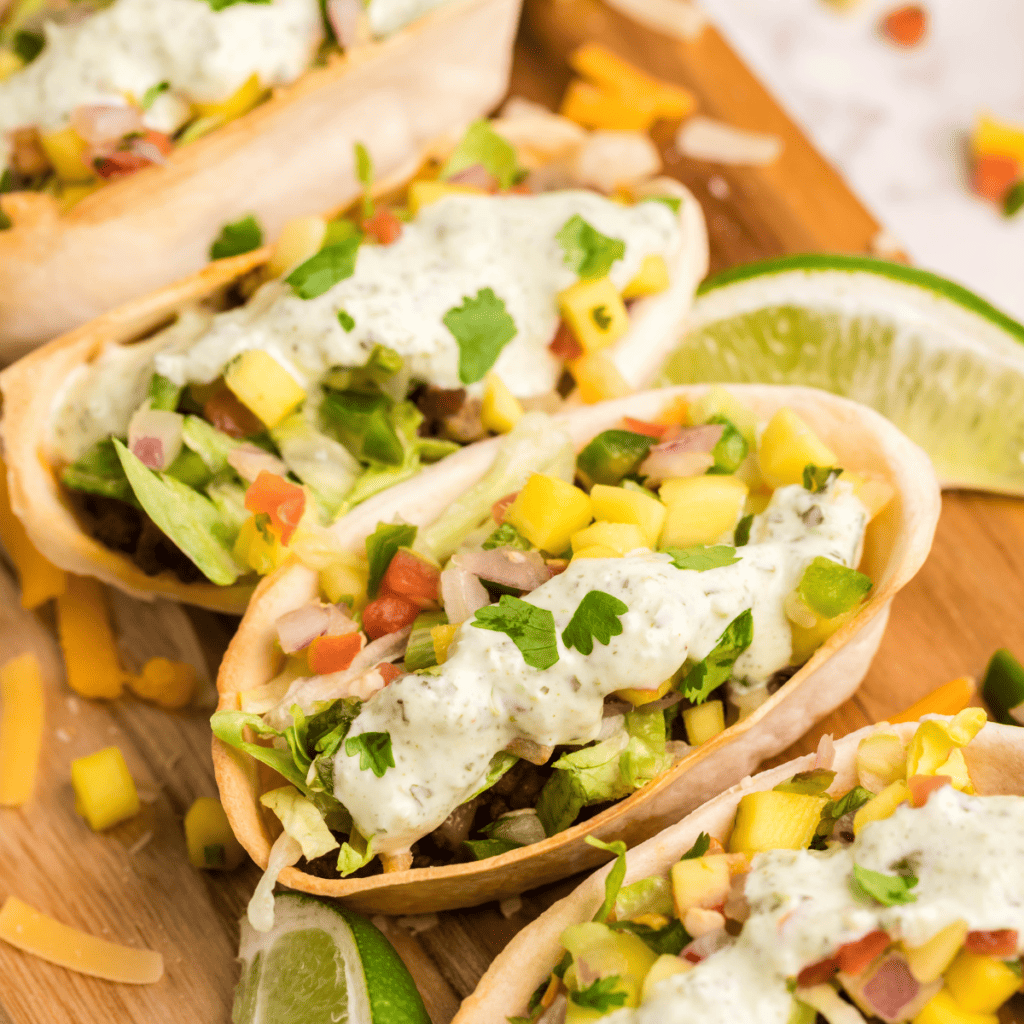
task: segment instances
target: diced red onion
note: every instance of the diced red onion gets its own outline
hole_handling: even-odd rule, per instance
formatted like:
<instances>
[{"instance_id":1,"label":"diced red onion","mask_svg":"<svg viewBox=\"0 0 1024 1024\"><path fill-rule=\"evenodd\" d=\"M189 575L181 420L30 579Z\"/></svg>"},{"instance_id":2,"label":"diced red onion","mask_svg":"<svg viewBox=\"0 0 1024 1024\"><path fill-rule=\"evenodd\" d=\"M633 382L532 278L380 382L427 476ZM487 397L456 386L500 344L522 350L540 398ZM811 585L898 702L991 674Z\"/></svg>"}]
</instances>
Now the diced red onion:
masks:
<instances>
[{"instance_id":1,"label":"diced red onion","mask_svg":"<svg viewBox=\"0 0 1024 1024\"><path fill-rule=\"evenodd\" d=\"M693 940L683 949L679 955L691 963L697 963L731 944L733 940L723 928Z\"/></svg>"},{"instance_id":2,"label":"diced red onion","mask_svg":"<svg viewBox=\"0 0 1024 1024\"><path fill-rule=\"evenodd\" d=\"M906 1013L905 1009L917 999L922 985L914 978L904 957L898 954L892 954L884 959L861 989L864 1000L879 1017L891 1024L909 1019L913 1014Z\"/></svg>"},{"instance_id":3,"label":"diced red onion","mask_svg":"<svg viewBox=\"0 0 1024 1024\"><path fill-rule=\"evenodd\" d=\"M461 552L451 560L462 568L482 579L527 592L535 589L550 578L551 574L541 554L535 551L524 551L508 548L497 548L490 550Z\"/></svg>"},{"instance_id":4,"label":"diced red onion","mask_svg":"<svg viewBox=\"0 0 1024 1024\"><path fill-rule=\"evenodd\" d=\"M478 578L468 570L456 564L450 564L442 572L440 578L440 590L445 611L451 624L459 624L471 618L477 610L490 603L490 597Z\"/></svg>"},{"instance_id":5,"label":"diced red onion","mask_svg":"<svg viewBox=\"0 0 1024 1024\"><path fill-rule=\"evenodd\" d=\"M287 654L294 653L307 647L312 641L326 632L329 620L329 609L318 603L311 602L279 617L275 624L281 649Z\"/></svg>"},{"instance_id":6,"label":"diced red onion","mask_svg":"<svg viewBox=\"0 0 1024 1024\"><path fill-rule=\"evenodd\" d=\"M163 151L153 142L144 138L133 138L128 145L128 150L153 164L162 165L166 163L166 157Z\"/></svg>"},{"instance_id":7,"label":"diced red onion","mask_svg":"<svg viewBox=\"0 0 1024 1024\"><path fill-rule=\"evenodd\" d=\"M715 463L711 453L724 432L724 425L714 424L690 428L682 432L678 438L653 446L639 468L640 475L647 477L649 483L659 483L666 479L700 476Z\"/></svg>"},{"instance_id":8,"label":"diced red onion","mask_svg":"<svg viewBox=\"0 0 1024 1024\"><path fill-rule=\"evenodd\" d=\"M360 23L363 16L363 5L362 0L326 0L326 14L339 43L343 49L348 49L360 42Z\"/></svg>"},{"instance_id":9,"label":"diced red onion","mask_svg":"<svg viewBox=\"0 0 1024 1024\"><path fill-rule=\"evenodd\" d=\"M834 762L835 754L835 748L831 734L823 734L820 738L816 753L816 757L814 768L819 769L831 770Z\"/></svg>"},{"instance_id":10,"label":"diced red onion","mask_svg":"<svg viewBox=\"0 0 1024 1024\"><path fill-rule=\"evenodd\" d=\"M128 437L128 447L148 468L161 471L167 469L180 453L182 446L183 416L170 411L149 409L147 405L137 411L129 422Z\"/></svg>"},{"instance_id":11,"label":"diced red onion","mask_svg":"<svg viewBox=\"0 0 1024 1024\"><path fill-rule=\"evenodd\" d=\"M452 175L447 179L450 183L479 188L489 192L496 192L500 184L497 180L482 164L474 164Z\"/></svg>"},{"instance_id":12,"label":"diced red onion","mask_svg":"<svg viewBox=\"0 0 1024 1024\"><path fill-rule=\"evenodd\" d=\"M284 462L254 444L245 443L231 450L227 457L228 464L245 480L250 483L254 482L261 471L265 470L275 475L284 476L287 472L287 467Z\"/></svg>"},{"instance_id":13,"label":"diced red onion","mask_svg":"<svg viewBox=\"0 0 1024 1024\"><path fill-rule=\"evenodd\" d=\"M552 757L554 747L541 745L532 740L522 737L517 737L506 746L505 750L535 765L544 765Z\"/></svg>"},{"instance_id":14,"label":"diced red onion","mask_svg":"<svg viewBox=\"0 0 1024 1024\"><path fill-rule=\"evenodd\" d=\"M142 130L142 120L141 113L137 108L126 105L87 105L76 107L71 116L71 125L82 139L91 146L101 146L105 144L116 143L128 135Z\"/></svg>"}]
</instances>

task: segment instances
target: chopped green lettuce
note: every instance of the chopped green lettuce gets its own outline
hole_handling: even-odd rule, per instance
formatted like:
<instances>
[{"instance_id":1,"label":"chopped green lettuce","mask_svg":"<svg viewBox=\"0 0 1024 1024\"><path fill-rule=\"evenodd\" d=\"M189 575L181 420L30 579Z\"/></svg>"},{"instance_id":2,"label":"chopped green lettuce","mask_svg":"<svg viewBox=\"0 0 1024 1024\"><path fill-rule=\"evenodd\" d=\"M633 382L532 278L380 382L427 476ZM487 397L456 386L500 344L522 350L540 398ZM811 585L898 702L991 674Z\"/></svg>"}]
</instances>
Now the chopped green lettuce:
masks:
<instances>
[{"instance_id":1,"label":"chopped green lettuce","mask_svg":"<svg viewBox=\"0 0 1024 1024\"><path fill-rule=\"evenodd\" d=\"M105 439L96 443L75 462L64 468L61 477L62 483L71 489L124 501L136 507L141 507L132 490L111 439Z\"/></svg>"},{"instance_id":2,"label":"chopped green lettuce","mask_svg":"<svg viewBox=\"0 0 1024 1024\"><path fill-rule=\"evenodd\" d=\"M620 921L634 918L647 913L670 915L674 912L672 886L668 878L657 876L639 880L621 888L615 901L615 918Z\"/></svg>"},{"instance_id":3,"label":"chopped green lettuce","mask_svg":"<svg viewBox=\"0 0 1024 1024\"><path fill-rule=\"evenodd\" d=\"M372 842L365 840L354 828L350 834L348 842L341 844L337 864L337 869L341 877L346 877L369 863L373 858Z\"/></svg>"},{"instance_id":4,"label":"chopped green lettuce","mask_svg":"<svg viewBox=\"0 0 1024 1024\"><path fill-rule=\"evenodd\" d=\"M606 921L613 910L626 873L627 866L626 862L627 848L625 843L619 840L608 843L588 834L584 840L589 846L616 854L616 860L605 880L605 899L592 920L602 923Z\"/></svg>"},{"instance_id":5,"label":"chopped green lettuce","mask_svg":"<svg viewBox=\"0 0 1024 1024\"><path fill-rule=\"evenodd\" d=\"M286 418L269 432L289 470L309 487L328 519L333 519L362 469L360 463L343 445L316 429L301 411Z\"/></svg>"},{"instance_id":6,"label":"chopped green lettuce","mask_svg":"<svg viewBox=\"0 0 1024 1024\"><path fill-rule=\"evenodd\" d=\"M316 805L291 785L271 790L261 795L260 803L270 809L279 819L285 831L300 844L305 859L312 860L339 847L339 843L332 834Z\"/></svg>"},{"instance_id":7,"label":"chopped green lettuce","mask_svg":"<svg viewBox=\"0 0 1024 1024\"><path fill-rule=\"evenodd\" d=\"M228 455L242 443L214 427L200 416L189 415L184 418L182 429L182 437L184 444L201 458L210 472L216 474L228 468Z\"/></svg>"}]
</instances>

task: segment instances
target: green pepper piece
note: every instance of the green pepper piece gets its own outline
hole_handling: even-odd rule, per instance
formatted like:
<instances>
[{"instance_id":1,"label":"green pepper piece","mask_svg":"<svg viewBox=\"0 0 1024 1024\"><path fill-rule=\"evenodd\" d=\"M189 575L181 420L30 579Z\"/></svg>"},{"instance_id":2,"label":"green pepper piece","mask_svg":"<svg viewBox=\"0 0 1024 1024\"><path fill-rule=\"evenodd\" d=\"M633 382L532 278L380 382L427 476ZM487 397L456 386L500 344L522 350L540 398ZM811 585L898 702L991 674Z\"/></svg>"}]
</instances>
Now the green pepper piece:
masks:
<instances>
[{"instance_id":1,"label":"green pepper piece","mask_svg":"<svg viewBox=\"0 0 1024 1024\"><path fill-rule=\"evenodd\" d=\"M404 656L404 666L407 672L415 672L436 665L436 654L431 633L432 627L448 623L447 615L442 611L422 612L414 621Z\"/></svg>"},{"instance_id":2,"label":"green pepper piece","mask_svg":"<svg viewBox=\"0 0 1024 1024\"><path fill-rule=\"evenodd\" d=\"M747 456L749 449L748 443L742 434L732 422L725 417L719 415L711 418L708 423L723 425L724 429L723 434L712 451L712 455L715 461L714 466L708 470L708 474L719 475L727 475L736 472Z\"/></svg>"},{"instance_id":3,"label":"green pepper piece","mask_svg":"<svg viewBox=\"0 0 1024 1024\"><path fill-rule=\"evenodd\" d=\"M823 769L814 769L799 773L774 787L774 791L815 796L824 793L833 782L836 774L834 771Z\"/></svg>"},{"instance_id":4,"label":"green pepper piece","mask_svg":"<svg viewBox=\"0 0 1024 1024\"><path fill-rule=\"evenodd\" d=\"M655 440L646 435L624 430L615 429L602 432L584 447L577 459L577 471L583 481L589 486L596 484L617 485L625 476L633 474L648 454Z\"/></svg>"},{"instance_id":5,"label":"green pepper piece","mask_svg":"<svg viewBox=\"0 0 1024 1024\"><path fill-rule=\"evenodd\" d=\"M1023 724L1013 716L1012 712L1024 703L1024 668L1008 650L1000 649L994 653L987 667L982 685L982 695L1000 724L1017 725Z\"/></svg>"},{"instance_id":6,"label":"green pepper piece","mask_svg":"<svg viewBox=\"0 0 1024 1024\"><path fill-rule=\"evenodd\" d=\"M805 570L798 587L799 596L809 608L825 618L831 619L855 607L874 585L869 577L830 559L818 555Z\"/></svg>"}]
</instances>

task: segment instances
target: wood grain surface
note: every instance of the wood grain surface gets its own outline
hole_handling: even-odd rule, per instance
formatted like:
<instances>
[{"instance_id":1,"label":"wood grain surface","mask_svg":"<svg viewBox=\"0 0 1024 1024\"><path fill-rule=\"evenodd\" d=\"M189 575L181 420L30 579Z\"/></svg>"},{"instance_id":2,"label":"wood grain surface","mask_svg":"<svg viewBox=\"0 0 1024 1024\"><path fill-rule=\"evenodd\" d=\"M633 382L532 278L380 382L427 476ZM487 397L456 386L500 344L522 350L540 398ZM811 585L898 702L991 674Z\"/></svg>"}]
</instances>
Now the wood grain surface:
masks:
<instances>
[{"instance_id":1,"label":"wood grain surface","mask_svg":"<svg viewBox=\"0 0 1024 1024\"><path fill-rule=\"evenodd\" d=\"M47 616L21 612L8 577L0 575L0 660L29 648L40 653L47 687L47 738L36 799L22 811L0 810L0 902L11 893L67 923L126 944L159 949L166 959L166 977L154 987L115 986L49 965L0 943L0 1024L228 1024L236 972L237 923L260 872L250 863L229 874L199 873L187 864L181 818L195 797L215 794L206 709L168 715L128 697L108 706L71 697ZM812 250L870 252L880 227L712 28L685 44L639 27L593 0L529 1L514 68L513 92L556 106L570 75L564 57L583 38L599 40L648 71L693 89L703 112L744 127L774 132L785 141L783 156L767 169L729 168L681 158L671 150L672 124L655 129L669 169L699 197L708 218L713 270L782 253ZM788 753L806 752L824 730L838 735L893 714L954 675L979 675L995 647L1024 648L1024 505L1011 499L969 494L947 494L935 546L921 574L897 598L880 653L859 693ZM436 923L377 918L417 980L434 1024L447 1024L497 952L517 930L575 885L572 879L523 896L521 907L492 905L440 915ZM119 745L144 793L145 813L110 833L95 836L74 812L68 767L70 759L112 743ZM212 668L232 628L230 620L198 611L190 617ZM142 636L195 658L193 644L174 615L148 622ZM124 656L137 656L143 640L137 636Z\"/></svg>"}]
</instances>

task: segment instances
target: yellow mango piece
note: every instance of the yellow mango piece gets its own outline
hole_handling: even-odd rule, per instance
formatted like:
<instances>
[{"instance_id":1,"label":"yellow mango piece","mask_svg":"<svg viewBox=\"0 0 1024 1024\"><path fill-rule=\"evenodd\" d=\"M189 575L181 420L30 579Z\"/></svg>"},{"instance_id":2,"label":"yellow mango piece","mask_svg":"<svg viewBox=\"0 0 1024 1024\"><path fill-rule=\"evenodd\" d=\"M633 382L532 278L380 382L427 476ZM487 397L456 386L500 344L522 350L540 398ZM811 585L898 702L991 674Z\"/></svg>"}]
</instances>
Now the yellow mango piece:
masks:
<instances>
[{"instance_id":1,"label":"yellow mango piece","mask_svg":"<svg viewBox=\"0 0 1024 1024\"><path fill-rule=\"evenodd\" d=\"M488 194L482 189L472 186L435 180L415 180L409 186L407 193L407 203L410 213L416 215L422 208L450 195L481 195Z\"/></svg>"},{"instance_id":2,"label":"yellow mango piece","mask_svg":"<svg viewBox=\"0 0 1024 1024\"><path fill-rule=\"evenodd\" d=\"M902 947L910 972L919 983L928 984L938 979L950 965L963 944L968 932L968 923L960 919L943 928L922 945L917 947Z\"/></svg>"},{"instance_id":3,"label":"yellow mango piece","mask_svg":"<svg viewBox=\"0 0 1024 1024\"><path fill-rule=\"evenodd\" d=\"M9 896L0 910L0 939L32 955L79 973L125 984L154 984L163 977L163 958L158 952L114 944L74 929L42 914L15 897Z\"/></svg>"},{"instance_id":4,"label":"yellow mango piece","mask_svg":"<svg viewBox=\"0 0 1024 1024\"><path fill-rule=\"evenodd\" d=\"M32 544L24 527L12 511L8 487L6 465L0 459L0 541L17 572L21 587L21 607L32 610L65 592L67 583L66 574L43 557Z\"/></svg>"},{"instance_id":5,"label":"yellow mango piece","mask_svg":"<svg viewBox=\"0 0 1024 1024\"><path fill-rule=\"evenodd\" d=\"M225 99L214 102L195 102L194 107L197 117L217 119L222 125L246 113L258 104L269 91L260 84L258 73L254 73L233 93Z\"/></svg>"},{"instance_id":6,"label":"yellow mango piece","mask_svg":"<svg viewBox=\"0 0 1024 1024\"><path fill-rule=\"evenodd\" d=\"M209 870L232 870L240 864L245 856L243 848L235 837L221 803L217 798L202 797L195 800L184 817L184 829L189 860L194 868Z\"/></svg>"},{"instance_id":7,"label":"yellow mango piece","mask_svg":"<svg viewBox=\"0 0 1024 1024\"><path fill-rule=\"evenodd\" d=\"M745 504L748 492L747 485L733 475L707 475L666 481L659 490L659 494L667 509L660 540L660 547L686 547L702 544L714 544L724 537L731 543L732 536Z\"/></svg>"},{"instance_id":8,"label":"yellow mango piece","mask_svg":"<svg viewBox=\"0 0 1024 1024\"><path fill-rule=\"evenodd\" d=\"M233 556L240 564L248 567L261 575L268 575L287 560L291 551L281 543L279 535L267 526L262 529L257 525L255 516L250 516L243 524L236 539L233 549Z\"/></svg>"},{"instance_id":9,"label":"yellow mango piece","mask_svg":"<svg viewBox=\"0 0 1024 1024\"><path fill-rule=\"evenodd\" d=\"M758 463L761 474L766 483L773 488L802 483L804 469L809 463L821 467L832 467L837 465L837 455L821 441L810 427L791 409L783 408L773 416L761 436Z\"/></svg>"},{"instance_id":10,"label":"yellow mango piece","mask_svg":"<svg viewBox=\"0 0 1024 1024\"><path fill-rule=\"evenodd\" d=\"M792 647L790 665L803 665L823 643L856 615L859 609L853 608L832 618L824 618L811 612L815 619L814 624L809 627L791 621Z\"/></svg>"},{"instance_id":11,"label":"yellow mango piece","mask_svg":"<svg viewBox=\"0 0 1024 1024\"><path fill-rule=\"evenodd\" d=\"M983 1014L966 1011L958 1005L947 988L943 988L929 1001L913 1019L912 1024L998 1024L999 1018L994 1014Z\"/></svg>"},{"instance_id":12,"label":"yellow mango piece","mask_svg":"<svg viewBox=\"0 0 1024 1024\"><path fill-rule=\"evenodd\" d=\"M39 662L34 654L26 653L8 661L0 669L0 807L18 807L28 802L34 789L41 749L45 710L45 704Z\"/></svg>"},{"instance_id":13,"label":"yellow mango piece","mask_svg":"<svg viewBox=\"0 0 1024 1024\"><path fill-rule=\"evenodd\" d=\"M498 434L508 433L516 425L523 414L523 407L497 374L491 372L486 375L485 393L482 400L481 419L483 426L488 430Z\"/></svg>"},{"instance_id":14,"label":"yellow mango piece","mask_svg":"<svg viewBox=\"0 0 1024 1024\"><path fill-rule=\"evenodd\" d=\"M977 954L964 949L957 956L944 975L945 984L956 1003L963 1009L972 1013L995 1013L1021 986L1021 978L999 958Z\"/></svg>"},{"instance_id":15,"label":"yellow mango piece","mask_svg":"<svg viewBox=\"0 0 1024 1024\"><path fill-rule=\"evenodd\" d=\"M667 694L672 687L675 680L671 677L654 689L627 688L615 691L615 696L630 703L636 707L658 700Z\"/></svg>"},{"instance_id":16,"label":"yellow mango piece","mask_svg":"<svg viewBox=\"0 0 1024 1024\"><path fill-rule=\"evenodd\" d=\"M57 620L59 640L64 656L68 683L75 692L86 698L114 699L122 694L125 674L120 665L103 586L96 579L68 574L65 592L57 597Z\"/></svg>"},{"instance_id":17,"label":"yellow mango piece","mask_svg":"<svg viewBox=\"0 0 1024 1024\"><path fill-rule=\"evenodd\" d=\"M841 479L852 486L855 495L867 508L870 522L892 499L896 494L894 486L882 479L875 477L870 477L865 474L846 470L842 475Z\"/></svg>"},{"instance_id":18,"label":"yellow mango piece","mask_svg":"<svg viewBox=\"0 0 1024 1024\"><path fill-rule=\"evenodd\" d=\"M559 108L561 115L591 130L647 131L657 118L656 105L651 98L623 94L574 78L567 88Z\"/></svg>"},{"instance_id":19,"label":"yellow mango piece","mask_svg":"<svg viewBox=\"0 0 1024 1024\"><path fill-rule=\"evenodd\" d=\"M431 628L430 632L437 665L443 664L447 660L448 652L458 629L458 624L441 624Z\"/></svg>"},{"instance_id":20,"label":"yellow mango piece","mask_svg":"<svg viewBox=\"0 0 1024 1024\"><path fill-rule=\"evenodd\" d=\"M594 518L612 523L634 524L639 527L645 546L654 548L662 531L667 513L665 505L655 498L642 492L596 483L590 493Z\"/></svg>"},{"instance_id":21,"label":"yellow mango piece","mask_svg":"<svg viewBox=\"0 0 1024 1024\"><path fill-rule=\"evenodd\" d=\"M0 81L5 80L25 66L24 61L12 50L6 47L0 47Z\"/></svg>"},{"instance_id":22,"label":"yellow mango piece","mask_svg":"<svg viewBox=\"0 0 1024 1024\"><path fill-rule=\"evenodd\" d=\"M608 91L625 95L631 98L644 98L651 102L656 116L667 118L682 118L696 109L696 97L688 90L647 74L598 43L588 42L576 49L569 57L570 66L580 75Z\"/></svg>"},{"instance_id":23,"label":"yellow mango piece","mask_svg":"<svg viewBox=\"0 0 1024 1024\"><path fill-rule=\"evenodd\" d=\"M639 527L633 523L597 522L575 534L571 538L572 550L576 553L594 545L610 548L616 553L621 556L632 550L646 546L645 539Z\"/></svg>"},{"instance_id":24,"label":"yellow mango piece","mask_svg":"<svg viewBox=\"0 0 1024 1024\"><path fill-rule=\"evenodd\" d=\"M606 277L582 279L559 293L557 300L562 316L575 338L587 353L597 352L614 344L627 332L629 325L629 316L621 296L610 278Z\"/></svg>"},{"instance_id":25,"label":"yellow mango piece","mask_svg":"<svg viewBox=\"0 0 1024 1024\"><path fill-rule=\"evenodd\" d=\"M296 267L318 253L323 244L327 229L327 222L323 217L311 216L291 219L284 224L265 269L270 277L284 277Z\"/></svg>"},{"instance_id":26,"label":"yellow mango piece","mask_svg":"<svg viewBox=\"0 0 1024 1024\"><path fill-rule=\"evenodd\" d=\"M950 777L952 786L956 789L969 794L974 794L974 789L961 748L954 748L945 762L936 769L934 774Z\"/></svg>"},{"instance_id":27,"label":"yellow mango piece","mask_svg":"<svg viewBox=\"0 0 1024 1024\"><path fill-rule=\"evenodd\" d=\"M972 135L971 148L976 155L999 155L1008 156L1024 163L1024 127L998 120L990 115L986 114L979 117Z\"/></svg>"},{"instance_id":28,"label":"yellow mango piece","mask_svg":"<svg viewBox=\"0 0 1024 1024\"><path fill-rule=\"evenodd\" d=\"M692 970L694 965L676 955L662 954L655 962L644 979L641 996L641 1003L646 1002L652 993L655 985L666 978Z\"/></svg>"},{"instance_id":29,"label":"yellow mango piece","mask_svg":"<svg viewBox=\"0 0 1024 1024\"><path fill-rule=\"evenodd\" d=\"M588 353L565 364L577 384L579 397L586 404L594 404L598 402L626 396L633 393L633 389L624 378L613 361L602 351Z\"/></svg>"},{"instance_id":30,"label":"yellow mango piece","mask_svg":"<svg viewBox=\"0 0 1024 1024\"><path fill-rule=\"evenodd\" d=\"M667 402L654 417L653 422L664 425L681 425L687 423L690 413L690 403L685 397L680 395Z\"/></svg>"},{"instance_id":31,"label":"yellow mango piece","mask_svg":"<svg viewBox=\"0 0 1024 1024\"><path fill-rule=\"evenodd\" d=\"M615 549L605 545L592 545L581 549L573 554L570 561L581 560L579 559L615 558L622 557L621 553Z\"/></svg>"},{"instance_id":32,"label":"yellow mango piece","mask_svg":"<svg viewBox=\"0 0 1024 1024\"><path fill-rule=\"evenodd\" d=\"M353 554L338 559L320 571L320 587L331 604L342 602L349 604L353 611L361 609L367 602L368 569L365 556Z\"/></svg>"},{"instance_id":33,"label":"yellow mango piece","mask_svg":"<svg viewBox=\"0 0 1024 1024\"><path fill-rule=\"evenodd\" d=\"M855 836L859 834L860 830L872 821L885 819L891 816L899 805L910 800L910 793L906 782L898 780L888 785L865 804L855 812L853 826Z\"/></svg>"},{"instance_id":34,"label":"yellow mango piece","mask_svg":"<svg viewBox=\"0 0 1024 1024\"><path fill-rule=\"evenodd\" d=\"M140 803L135 784L119 747L111 746L71 762L71 780L76 799L76 810L83 816L94 831L101 831L138 814L140 810Z\"/></svg>"},{"instance_id":35,"label":"yellow mango piece","mask_svg":"<svg viewBox=\"0 0 1024 1024\"><path fill-rule=\"evenodd\" d=\"M702 857L677 861L670 870L674 906L681 919L690 908L713 908L723 902L729 893L732 873L728 856L724 854L708 854Z\"/></svg>"},{"instance_id":36,"label":"yellow mango piece","mask_svg":"<svg viewBox=\"0 0 1024 1024\"><path fill-rule=\"evenodd\" d=\"M820 820L822 809L828 801L828 797L775 791L771 790L747 794L741 798L728 846L730 852L754 853L775 849L805 849L810 845Z\"/></svg>"},{"instance_id":37,"label":"yellow mango piece","mask_svg":"<svg viewBox=\"0 0 1024 1024\"><path fill-rule=\"evenodd\" d=\"M289 372L267 352L261 349L250 349L231 362L224 374L225 383L235 396L269 428L276 426L306 398L306 392Z\"/></svg>"},{"instance_id":38,"label":"yellow mango piece","mask_svg":"<svg viewBox=\"0 0 1024 1024\"><path fill-rule=\"evenodd\" d=\"M870 784L872 780L877 780L877 790L879 791L892 783L906 778L906 749L898 736L892 733L877 732L866 737L859 742L856 757L856 766L860 784L875 791L876 787Z\"/></svg>"},{"instance_id":39,"label":"yellow mango piece","mask_svg":"<svg viewBox=\"0 0 1024 1024\"><path fill-rule=\"evenodd\" d=\"M151 701L168 710L180 709L190 703L195 693L198 682L197 672L193 665L183 662L172 661L163 657L152 657L144 665L139 676L127 676L128 687L137 696L145 700Z\"/></svg>"},{"instance_id":40,"label":"yellow mango piece","mask_svg":"<svg viewBox=\"0 0 1024 1024\"><path fill-rule=\"evenodd\" d=\"M721 700L708 700L703 703L683 710L682 715L688 741L694 747L699 746L725 730L724 711L724 706Z\"/></svg>"},{"instance_id":41,"label":"yellow mango piece","mask_svg":"<svg viewBox=\"0 0 1024 1024\"><path fill-rule=\"evenodd\" d=\"M40 134L40 142L59 180L67 184L91 182L96 176L95 169L86 162L87 145L73 127L69 126L61 130Z\"/></svg>"},{"instance_id":42,"label":"yellow mango piece","mask_svg":"<svg viewBox=\"0 0 1024 1024\"><path fill-rule=\"evenodd\" d=\"M569 548L571 536L587 525L593 517L591 498L580 489L558 478L542 474L532 474L507 511L505 520L513 526L536 547L556 555Z\"/></svg>"},{"instance_id":43,"label":"yellow mango piece","mask_svg":"<svg viewBox=\"0 0 1024 1024\"><path fill-rule=\"evenodd\" d=\"M888 718L891 723L913 722L928 714L955 715L966 707L974 697L976 693L975 681L970 676L963 676L952 680L933 691L898 715Z\"/></svg>"},{"instance_id":44,"label":"yellow mango piece","mask_svg":"<svg viewBox=\"0 0 1024 1024\"><path fill-rule=\"evenodd\" d=\"M622 291L622 300L628 300L655 294L665 291L669 287L670 281L668 269L663 257L657 254L650 254L645 257L637 274Z\"/></svg>"}]
</instances>

